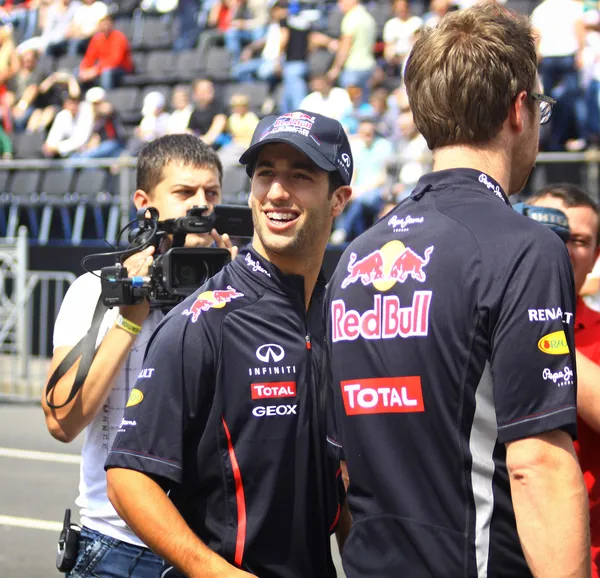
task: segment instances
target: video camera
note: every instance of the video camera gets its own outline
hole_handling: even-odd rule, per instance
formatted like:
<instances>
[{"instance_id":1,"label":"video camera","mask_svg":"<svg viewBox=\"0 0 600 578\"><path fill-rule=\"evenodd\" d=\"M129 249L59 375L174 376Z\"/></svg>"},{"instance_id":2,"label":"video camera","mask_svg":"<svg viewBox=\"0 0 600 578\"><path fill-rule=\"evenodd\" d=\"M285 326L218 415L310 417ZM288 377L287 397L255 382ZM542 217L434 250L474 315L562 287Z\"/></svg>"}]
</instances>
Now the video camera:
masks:
<instances>
[{"instance_id":1,"label":"video camera","mask_svg":"<svg viewBox=\"0 0 600 578\"><path fill-rule=\"evenodd\" d=\"M130 246L120 253L120 262L113 266L101 268L102 302L109 307L137 304L148 298L153 308L169 308L183 300L231 261L230 251L224 248L184 247L186 234L207 234L214 228L221 234L226 233L232 237L250 237L254 234L251 211L248 207L233 205L215 205L213 213L206 215L207 207L193 207L187 211L186 216L175 219L159 220L158 210L152 207L139 210L137 214L137 228L131 229L129 236ZM155 247L157 252L168 235L172 235L171 247L163 254L156 254L147 276L129 277L127 269L121 264L126 258L151 246Z\"/></svg>"},{"instance_id":2,"label":"video camera","mask_svg":"<svg viewBox=\"0 0 600 578\"><path fill-rule=\"evenodd\" d=\"M570 230L567 217L562 211L556 209L531 205L521 202L512 206L514 210L525 216L533 219L542 224L547 226L551 229L566 243L570 238Z\"/></svg>"}]
</instances>

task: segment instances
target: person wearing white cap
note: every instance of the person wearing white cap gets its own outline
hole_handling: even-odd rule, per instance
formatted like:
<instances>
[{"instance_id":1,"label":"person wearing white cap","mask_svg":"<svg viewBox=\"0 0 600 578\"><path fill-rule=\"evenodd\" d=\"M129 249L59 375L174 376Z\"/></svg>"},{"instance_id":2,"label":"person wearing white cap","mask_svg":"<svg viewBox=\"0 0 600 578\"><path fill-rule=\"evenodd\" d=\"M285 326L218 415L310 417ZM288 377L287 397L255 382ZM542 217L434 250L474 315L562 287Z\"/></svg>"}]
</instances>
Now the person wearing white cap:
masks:
<instances>
[{"instance_id":1,"label":"person wearing white cap","mask_svg":"<svg viewBox=\"0 0 600 578\"><path fill-rule=\"evenodd\" d=\"M145 144L168 133L169 114L165 111L166 103L166 98L160 91L151 91L144 98L141 112L142 116L141 122L135 129L134 134L130 139L127 146L127 153L134 156L138 153Z\"/></svg>"},{"instance_id":2,"label":"person wearing white cap","mask_svg":"<svg viewBox=\"0 0 600 578\"><path fill-rule=\"evenodd\" d=\"M47 139L42 149L45 156L52 157L56 156L76 158L99 158L112 157L118 155L123 147L122 131L118 117L112 106L106 101L106 91L100 87L93 87L86 92L84 102L70 96L65 100L62 111L58 113L48 135Z\"/></svg>"},{"instance_id":3,"label":"person wearing white cap","mask_svg":"<svg viewBox=\"0 0 600 578\"><path fill-rule=\"evenodd\" d=\"M108 7L104 2L97 0L81 0L81 4L75 10L72 23L67 33L67 37L69 41L68 48L68 54L72 55L84 53L92 37L98 31L99 23L108 13Z\"/></svg>"},{"instance_id":4,"label":"person wearing white cap","mask_svg":"<svg viewBox=\"0 0 600 578\"><path fill-rule=\"evenodd\" d=\"M94 115L93 106L86 94L86 98L82 103L79 97L70 94L64 101L62 110L56 115L42 149L44 156L49 157L67 157L84 147L91 137L94 124Z\"/></svg>"},{"instance_id":5,"label":"person wearing white cap","mask_svg":"<svg viewBox=\"0 0 600 578\"><path fill-rule=\"evenodd\" d=\"M86 92L86 101L92 105L93 121L91 135L82 148L71 157L74 158L105 158L116 157L122 152L125 142L122 125L118 114L110 103L106 101L106 91L100 87L93 87Z\"/></svg>"}]
</instances>

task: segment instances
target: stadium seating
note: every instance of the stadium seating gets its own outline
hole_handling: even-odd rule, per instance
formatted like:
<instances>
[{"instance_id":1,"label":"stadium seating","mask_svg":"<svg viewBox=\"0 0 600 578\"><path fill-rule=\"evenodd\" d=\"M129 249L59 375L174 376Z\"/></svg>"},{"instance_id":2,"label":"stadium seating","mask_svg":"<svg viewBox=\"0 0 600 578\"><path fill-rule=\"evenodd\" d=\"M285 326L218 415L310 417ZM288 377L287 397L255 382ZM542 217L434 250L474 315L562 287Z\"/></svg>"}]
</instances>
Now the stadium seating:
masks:
<instances>
[{"instance_id":1,"label":"stadium seating","mask_svg":"<svg viewBox=\"0 0 600 578\"><path fill-rule=\"evenodd\" d=\"M218 99L226 106L234 93L248 94L251 110L261 115L263 105L269 96L269 86L267 82L235 83L231 75L231 56L225 47L222 32L208 29L202 30L197 47L181 52L172 51L175 27L173 14L164 15L143 12L139 0L122 0L111 4L116 27L128 37L132 50L135 72L124 77L120 86L107 92L107 99L120 114L128 135L140 122L143 99L149 92L157 90L163 93L169 106L173 87L179 84L189 86L197 78L209 78L215 82ZM29 225L31 241L41 243L64 242L74 243L99 242L105 235L114 243L119 220L118 176L113 177L106 169L50 169L19 171L0 170L0 235L15 236L19 224ZM245 202L249 189L249 181L242 167L226 167L223 186L224 202L233 203ZM301 4L313 8L317 3L325 7L323 16L314 28L338 38L343 15L334 0L300 0ZM23 133L11 135L15 159L41 159L44 135ZM76 71L81 60L80 56L62 56L57 59L42 54L38 66L46 75L56 70ZM392 0L364 0L376 21L380 41L383 27L392 14ZM333 54L324 48L310 53L308 63L310 76L324 74L332 66ZM536 0L507 0L506 7L529 13L537 4ZM414 13L422 13L429 2L416 0L410 3ZM391 91L399 85L400 79L388 75L383 84ZM272 96L279 103L281 85Z\"/></svg>"}]
</instances>

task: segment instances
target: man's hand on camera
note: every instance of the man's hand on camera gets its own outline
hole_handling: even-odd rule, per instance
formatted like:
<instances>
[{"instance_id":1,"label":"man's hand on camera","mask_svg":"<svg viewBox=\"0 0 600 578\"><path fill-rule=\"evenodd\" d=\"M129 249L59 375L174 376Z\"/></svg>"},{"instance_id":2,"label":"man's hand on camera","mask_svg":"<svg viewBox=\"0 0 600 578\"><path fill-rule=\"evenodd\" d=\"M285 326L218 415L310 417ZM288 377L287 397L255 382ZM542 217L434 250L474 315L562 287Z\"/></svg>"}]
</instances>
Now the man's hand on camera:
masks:
<instances>
[{"instance_id":1,"label":"man's hand on camera","mask_svg":"<svg viewBox=\"0 0 600 578\"><path fill-rule=\"evenodd\" d=\"M210 233L215 242L216 246L220 248L225 248L229 250L231 255L231 259L234 260L238 253L238 247L234 246L228 234L225 233L221 235L213 228Z\"/></svg>"},{"instance_id":2,"label":"man's hand on camera","mask_svg":"<svg viewBox=\"0 0 600 578\"><path fill-rule=\"evenodd\" d=\"M128 272L128 277L141 276L147 276L149 273L149 268L153 262L153 255L155 251L154 246L150 246L142 251L131 256L126 259L123 264ZM144 322L148 315L150 310L149 300L145 299L142 303L134 305L120 306L120 313L126 319L140 325Z\"/></svg>"}]
</instances>

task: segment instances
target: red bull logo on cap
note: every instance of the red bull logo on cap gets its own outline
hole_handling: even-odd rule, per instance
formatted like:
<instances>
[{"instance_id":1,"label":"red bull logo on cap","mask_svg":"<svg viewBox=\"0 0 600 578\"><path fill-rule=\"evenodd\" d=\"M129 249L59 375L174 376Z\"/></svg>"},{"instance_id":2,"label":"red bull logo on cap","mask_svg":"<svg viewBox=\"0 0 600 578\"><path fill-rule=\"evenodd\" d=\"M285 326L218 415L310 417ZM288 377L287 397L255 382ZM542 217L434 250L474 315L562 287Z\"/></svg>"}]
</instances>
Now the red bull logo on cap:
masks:
<instances>
[{"instance_id":1,"label":"red bull logo on cap","mask_svg":"<svg viewBox=\"0 0 600 578\"><path fill-rule=\"evenodd\" d=\"M341 286L342 290L359 280L365 286L372 284L378 291L387 292L396 282L404 283L409 277L418 282L423 283L426 279L425 268L435 247L431 246L425 249L423 257L410 248L405 246L401 241L395 240L388 243L359 260L354 252L350 254L350 259L347 267L348 275L342 282Z\"/></svg>"},{"instance_id":2,"label":"red bull logo on cap","mask_svg":"<svg viewBox=\"0 0 600 578\"><path fill-rule=\"evenodd\" d=\"M182 312L182 315L191 316L191 320L194 324L198 319L202 312L205 312L212 308L222 308L227 303L234 299L245 296L243 294L234 289L229 285L226 290L222 290L206 291L201 293L195 300L190 307Z\"/></svg>"}]
</instances>

